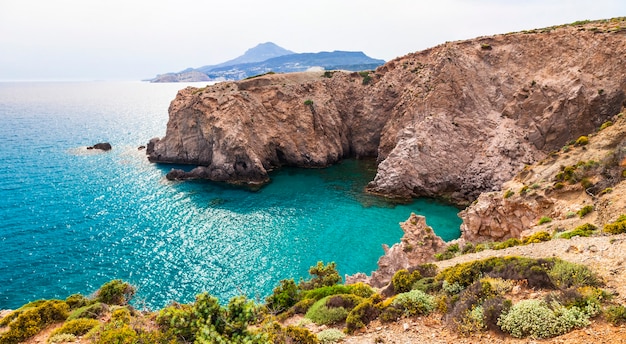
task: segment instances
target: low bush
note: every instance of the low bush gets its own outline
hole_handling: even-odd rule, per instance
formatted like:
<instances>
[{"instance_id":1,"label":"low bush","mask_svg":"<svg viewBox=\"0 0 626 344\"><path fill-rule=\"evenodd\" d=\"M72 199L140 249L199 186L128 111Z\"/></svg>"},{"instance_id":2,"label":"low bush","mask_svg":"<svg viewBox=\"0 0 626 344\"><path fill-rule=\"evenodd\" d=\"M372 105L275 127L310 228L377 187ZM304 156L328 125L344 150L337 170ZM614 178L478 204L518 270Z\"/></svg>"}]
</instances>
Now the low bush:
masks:
<instances>
[{"instance_id":1,"label":"low bush","mask_svg":"<svg viewBox=\"0 0 626 344\"><path fill-rule=\"evenodd\" d=\"M575 144L579 146L587 145L589 142L589 140L587 136L581 136L576 140Z\"/></svg>"},{"instance_id":2,"label":"low bush","mask_svg":"<svg viewBox=\"0 0 626 344\"><path fill-rule=\"evenodd\" d=\"M100 325L99 320L82 318L67 321L59 328L53 331L50 335L50 338L60 334L70 334L76 336L81 336L85 334L94 328Z\"/></svg>"},{"instance_id":3,"label":"low bush","mask_svg":"<svg viewBox=\"0 0 626 344\"><path fill-rule=\"evenodd\" d=\"M548 241L552 239L551 235L547 232L543 231L540 231L535 233L530 236L523 239L522 242L525 245L534 243L538 243Z\"/></svg>"},{"instance_id":4,"label":"low bush","mask_svg":"<svg viewBox=\"0 0 626 344\"><path fill-rule=\"evenodd\" d=\"M284 311L290 308L296 304L300 299L300 290L293 279L285 279L280 281L280 285L273 289L273 293L265 299L266 303L266 306L270 309L272 313L279 313Z\"/></svg>"},{"instance_id":5,"label":"low bush","mask_svg":"<svg viewBox=\"0 0 626 344\"><path fill-rule=\"evenodd\" d=\"M48 343L54 344L59 343L66 343L75 342L76 340L76 336L71 334L64 334L66 333L62 334L51 335L48 340Z\"/></svg>"},{"instance_id":6,"label":"low bush","mask_svg":"<svg viewBox=\"0 0 626 344\"><path fill-rule=\"evenodd\" d=\"M534 338L548 338L558 336L566 333L575 328L583 327L589 324L589 316L576 307L569 309L557 304L548 305L545 301L541 300L530 299L528 300L523 300L513 305L509 311L501 316L498 323L502 330L517 338L531 337Z\"/></svg>"},{"instance_id":7,"label":"low bush","mask_svg":"<svg viewBox=\"0 0 626 344\"><path fill-rule=\"evenodd\" d=\"M419 290L412 290L408 292L399 294L394 299L391 305L396 307L403 311L404 315L406 316L427 315L435 308L434 297L433 297Z\"/></svg>"},{"instance_id":8,"label":"low bush","mask_svg":"<svg viewBox=\"0 0 626 344\"><path fill-rule=\"evenodd\" d=\"M98 301L111 305L126 305L132 299L137 289L128 283L118 279L117 280L113 280L104 284L96 293Z\"/></svg>"},{"instance_id":9,"label":"low bush","mask_svg":"<svg viewBox=\"0 0 626 344\"><path fill-rule=\"evenodd\" d=\"M626 233L626 215L621 215L617 220L611 223L607 224L604 225L603 231L612 234L617 234Z\"/></svg>"},{"instance_id":10,"label":"low bush","mask_svg":"<svg viewBox=\"0 0 626 344\"><path fill-rule=\"evenodd\" d=\"M335 296L328 296L314 303L305 314L305 318L309 319L315 323L319 325L329 325L337 323L342 321L346 319L349 312L346 308L342 307L332 307L328 305L328 301Z\"/></svg>"},{"instance_id":11,"label":"low bush","mask_svg":"<svg viewBox=\"0 0 626 344\"><path fill-rule=\"evenodd\" d=\"M292 307L294 313L299 314L305 314L308 310L314 303L318 301L319 300L313 299L307 299L309 298L301 300Z\"/></svg>"},{"instance_id":12,"label":"low bush","mask_svg":"<svg viewBox=\"0 0 626 344\"><path fill-rule=\"evenodd\" d=\"M321 344L327 344L336 343L342 341L342 339L346 337L346 335L341 331L337 329L327 329L317 333L317 338Z\"/></svg>"},{"instance_id":13,"label":"low bush","mask_svg":"<svg viewBox=\"0 0 626 344\"><path fill-rule=\"evenodd\" d=\"M553 284L557 287L563 289L574 287L592 286L596 286L600 285L600 281L592 271L587 266L572 263L558 259L554 263L553 267L547 272Z\"/></svg>"},{"instance_id":14,"label":"low bush","mask_svg":"<svg viewBox=\"0 0 626 344\"><path fill-rule=\"evenodd\" d=\"M69 314L68 320L83 318L96 319L108 310L109 307L105 304L100 302L97 302L90 305L87 305L74 310Z\"/></svg>"},{"instance_id":15,"label":"low bush","mask_svg":"<svg viewBox=\"0 0 626 344\"><path fill-rule=\"evenodd\" d=\"M319 343L318 337L305 328L294 326L287 326L285 330L285 343L311 344L315 344ZM262 343L261 341L257 341L252 343L258 343L256 342Z\"/></svg>"},{"instance_id":16,"label":"low bush","mask_svg":"<svg viewBox=\"0 0 626 344\"><path fill-rule=\"evenodd\" d=\"M428 278L423 278L419 280L414 283L411 289L415 289L420 290L426 293L433 293L438 291L442 289L442 283L436 281L434 277L426 277Z\"/></svg>"},{"instance_id":17,"label":"low bush","mask_svg":"<svg viewBox=\"0 0 626 344\"><path fill-rule=\"evenodd\" d=\"M69 306L65 302L58 300L53 300L43 301L44 300L34 303L28 304L7 316L9 319L5 325L9 327L8 331L4 332L0 334L0 343L6 344L10 344L22 342L36 334L47 325L56 321L62 321L66 319L69 313Z\"/></svg>"},{"instance_id":18,"label":"low bush","mask_svg":"<svg viewBox=\"0 0 626 344\"><path fill-rule=\"evenodd\" d=\"M571 239L573 237L577 236L584 237L588 237L592 235L595 230L597 230L597 227L591 224L587 223L584 224L577 227L573 230L568 232L562 233L559 238Z\"/></svg>"},{"instance_id":19,"label":"low bush","mask_svg":"<svg viewBox=\"0 0 626 344\"><path fill-rule=\"evenodd\" d=\"M482 305L483 309L484 322L487 329L493 331L497 332L501 332L500 326L498 324L498 319L504 314L508 312L512 305L511 301L500 296L494 296L485 300Z\"/></svg>"},{"instance_id":20,"label":"low bush","mask_svg":"<svg viewBox=\"0 0 626 344\"><path fill-rule=\"evenodd\" d=\"M341 282L341 278L336 268L336 262L331 262L325 265L323 262L319 261L317 264L309 269L309 274L314 277L307 281L300 281L299 288L303 290L310 290L326 286L333 286Z\"/></svg>"},{"instance_id":21,"label":"low bush","mask_svg":"<svg viewBox=\"0 0 626 344\"><path fill-rule=\"evenodd\" d=\"M354 307L349 313L346 319L346 330L348 333L352 333L357 330L366 327L370 322L378 317L381 311L376 307L374 305L371 300L367 300Z\"/></svg>"},{"instance_id":22,"label":"low bush","mask_svg":"<svg viewBox=\"0 0 626 344\"><path fill-rule=\"evenodd\" d=\"M552 220L552 218L544 216L545 217L541 217L538 222L538 225L540 225L551 222Z\"/></svg>"},{"instance_id":23,"label":"low bush","mask_svg":"<svg viewBox=\"0 0 626 344\"><path fill-rule=\"evenodd\" d=\"M613 122L611 121L608 121L604 122L601 126L599 130L603 130L613 125Z\"/></svg>"},{"instance_id":24,"label":"low bush","mask_svg":"<svg viewBox=\"0 0 626 344\"><path fill-rule=\"evenodd\" d=\"M506 199L509 198L515 194L511 189L509 189L504 193L503 197Z\"/></svg>"},{"instance_id":25,"label":"low bush","mask_svg":"<svg viewBox=\"0 0 626 344\"><path fill-rule=\"evenodd\" d=\"M617 306L612 306L606 309L605 313L605 317L607 321L615 326L622 325L620 324L626 323L626 307L622 305L615 305Z\"/></svg>"},{"instance_id":26,"label":"low bush","mask_svg":"<svg viewBox=\"0 0 626 344\"><path fill-rule=\"evenodd\" d=\"M505 249L511 247L518 246L522 244L521 240L517 238L510 238L505 241L493 244L492 249L497 250Z\"/></svg>"},{"instance_id":27,"label":"low bush","mask_svg":"<svg viewBox=\"0 0 626 344\"><path fill-rule=\"evenodd\" d=\"M65 301L67 303L71 310L72 310L83 307L92 302L87 298L81 294L73 294L66 298Z\"/></svg>"},{"instance_id":28,"label":"low bush","mask_svg":"<svg viewBox=\"0 0 626 344\"><path fill-rule=\"evenodd\" d=\"M422 278L420 273L417 269L411 273L405 269L401 269L396 272L393 276L391 281L395 293L402 293L407 292L411 290L414 283Z\"/></svg>"}]
</instances>

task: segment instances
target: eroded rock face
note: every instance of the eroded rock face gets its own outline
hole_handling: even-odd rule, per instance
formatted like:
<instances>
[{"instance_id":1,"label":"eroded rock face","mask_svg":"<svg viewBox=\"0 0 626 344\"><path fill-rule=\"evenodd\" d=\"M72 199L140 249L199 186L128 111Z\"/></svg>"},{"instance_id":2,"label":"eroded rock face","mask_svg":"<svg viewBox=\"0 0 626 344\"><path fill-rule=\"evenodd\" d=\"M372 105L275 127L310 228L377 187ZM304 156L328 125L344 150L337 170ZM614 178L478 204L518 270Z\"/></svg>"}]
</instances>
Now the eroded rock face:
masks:
<instances>
[{"instance_id":1,"label":"eroded rock face","mask_svg":"<svg viewBox=\"0 0 626 344\"><path fill-rule=\"evenodd\" d=\"M463 239L470 242L489 241L500 241L514 237L519 238L537 231L569 231L583 224L592 224L599 228L620 216L626 208L623 191L626 186L626 180L623 175L626 165L626 119L623 114L619 114L606 123L599 132L590 134L584 144L576 144L568 146L559 152L554 152L543 160L526 167L511 180L504 183L501 191L485 193L481 194L477 201L459 213L463 221L461 228ZM591 209L583 215L578 212L585 207ZM542 225L539 220L544 217L551 220Z\"/></svg>"},{"instance_id":2,"label":"eroded rock face","mask_svg":"<svg viewBox=\"0 0 626 344\"><path fill-rule=\"evenodd\" d=\"M434 254L445 250L446 244L441 238L434 233L431 227L427 225L425 217L412 214L407 220L399 225L405 231L400 243L395 244L390 248L385 245L383 246L385 253L378 261L378 269L372 273L371 277L361 274L346 277L346 283L348 284L360 281L365 282L375 287L381 288L388 284L396 271L402 269L406 269L434 260Z\"/></svg>"},{"instance_id":3,"label":"eroded rock face","mask_svg":"<svg viewBox=\"0 0 626 344\"><path fill-rule=\"evenodd\" d=\"M202 89L183 89L171 104L166 136L151 142L147 150L150 161L193 164L207 167L207 178L220 181L261 183L268 180L267 172L279 166L323 167L349 156L376 156L379 162L376 178L368 185L368 191L392 197L407 198L423 196L445 197L456 203L464 204L475 200L481 192L496 190L525 166L541 159L570 140L590 132L620 109L626 98L626 60L621 52L626 51L626 34L620 30L610 31L609 26L625 24L624 23L588 24L599 28L594 31L581 27L565 27L539 32L501 35L445 44L390 61L368 75L336 72L328 77L322 77L321 72L263 76L234 83L221 83Z\"/></svg>"}]
</instances>

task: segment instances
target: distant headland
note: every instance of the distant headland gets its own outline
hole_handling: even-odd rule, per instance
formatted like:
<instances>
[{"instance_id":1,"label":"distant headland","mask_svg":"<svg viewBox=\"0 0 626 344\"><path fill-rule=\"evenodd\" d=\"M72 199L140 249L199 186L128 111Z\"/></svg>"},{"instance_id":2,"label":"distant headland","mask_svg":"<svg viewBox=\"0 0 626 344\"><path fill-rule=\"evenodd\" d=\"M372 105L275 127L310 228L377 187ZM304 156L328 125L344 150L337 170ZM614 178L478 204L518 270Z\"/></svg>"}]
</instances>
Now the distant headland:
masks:
<instances>
[{"instance_id":1,"label":"distant headland","mask_svg":"<svg viewBox=\"0 0 626 344\"><path fill-rule=\"evenodd\" d=\"M369 57L362 52L340 51L309 53L296 53L270 42L258 44L258 45L246 51L243 55L231 60L215 65L208 65L196 68L188 68L179 72L172 72L158 75L147 81L154 82L191 82L214 81L235 81L270 72L282 73L307 71L312 69L325 70L339 70L357 71L373 69L381 65L386 61Z\"/></svg>"}]
</instances>

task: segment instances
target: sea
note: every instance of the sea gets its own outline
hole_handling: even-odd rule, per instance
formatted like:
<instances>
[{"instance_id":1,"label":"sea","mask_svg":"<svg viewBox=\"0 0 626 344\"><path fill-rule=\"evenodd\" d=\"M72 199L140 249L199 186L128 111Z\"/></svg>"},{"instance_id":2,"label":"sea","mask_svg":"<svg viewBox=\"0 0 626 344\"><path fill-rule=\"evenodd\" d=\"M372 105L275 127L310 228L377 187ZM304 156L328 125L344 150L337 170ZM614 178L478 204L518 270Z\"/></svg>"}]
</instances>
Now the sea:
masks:
<instances>
[{"instance_id":1,"label":"sea","mask_svg":"<svg viewBox=\"0 0 626 344\"><path fill-rule=\"evenodd\" d=\"M37 299L64 298L75 293L91 295L104 283L113 279L124 279L138 288L133 305L145 309L158 309L172 302L192 302L197 294L206 291L226 302L233 296L243 294L261 302L282 279L293 278L297 281L309 278L308 269L319 261L336 263L340 274L369 273L376 269L378 258L384 253L383 246L399 242L403 233L398 225L413 213L425 215L430 226L446 240L459 238L458 208L428 199L419 199L410 204L395 204L365 193L362 189L375 175L375 161L347 160L333 167L322 169L283 168L271 173L271 183L257 191L206 181L175 182L166 180L165 175L173 166L149 163L142 147L152 138L165 135L169 103L186 84L95 81L91 82L0 82L0 309L14 309ZM97 142L110 142L113 148L107 152L86 149Z\"/></svg>"}]
</instances>

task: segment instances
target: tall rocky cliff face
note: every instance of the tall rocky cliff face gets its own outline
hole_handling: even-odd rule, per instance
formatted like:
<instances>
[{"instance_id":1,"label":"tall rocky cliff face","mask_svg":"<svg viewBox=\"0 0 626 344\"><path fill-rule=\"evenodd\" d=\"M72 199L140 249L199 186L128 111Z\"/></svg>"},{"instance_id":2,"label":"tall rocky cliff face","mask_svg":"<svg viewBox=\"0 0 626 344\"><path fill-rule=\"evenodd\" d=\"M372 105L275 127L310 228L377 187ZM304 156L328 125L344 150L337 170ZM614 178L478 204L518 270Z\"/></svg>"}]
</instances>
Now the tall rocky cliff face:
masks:
<instances>
[{"instance_id":1,"label":"tall rocky cliff face","mask_svg":"<svg viewBox=\"0 0 626 344\"><path fill-rule=\"evenodd\" d=\"M368 186L369 191L392 197L406 198L424 196L444 197L461 204L475 200L481 192L497 190L525 166L541 159L573 138L589 133L621 109L626 99L626 40L625 21L615 21L581 26L567 26L449 43L392 60L368 75L356 73L307 73L266 75L238 82L221 83L201 89L188 88L180 91L170 107L170 117L165 138L151 140L148 148L149 160L156 162L195 164L200 167L190 173L180 172L171 175L178 178L199 178L242 183L262 183L268 181L268 171L283 165L310 167L327 166L347 157L376 156L379 163L376 177Z\"/></svg>"}]
</instances>

